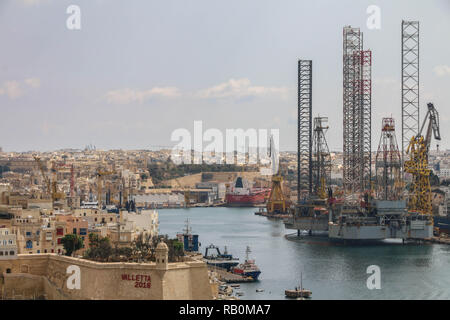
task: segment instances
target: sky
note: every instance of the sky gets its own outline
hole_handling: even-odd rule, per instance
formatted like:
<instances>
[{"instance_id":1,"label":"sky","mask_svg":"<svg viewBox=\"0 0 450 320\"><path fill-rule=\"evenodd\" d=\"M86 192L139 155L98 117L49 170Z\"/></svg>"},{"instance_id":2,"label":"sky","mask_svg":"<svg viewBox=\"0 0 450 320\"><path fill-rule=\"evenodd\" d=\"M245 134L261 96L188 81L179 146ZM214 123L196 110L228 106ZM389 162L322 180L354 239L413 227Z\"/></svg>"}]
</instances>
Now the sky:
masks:
<instances>
[{"instance_id":1,"label":"sky","mask_svg":"<svg viewBox=\"0 0 450 320\"><path fill-rule=\"evenodd\" d=\"M193 132L194 121L202 121L204 130L215 127L225 133L225 129L280 129L280 150L297 150L297 59L311 59L313 63L313 115L329 116L328 144L332 151L342 151L342 28L347 25L360 28L364 35L364 48L372 50L373 59L372 74L372 149L376 150L379 140L382 117L395 117L398 141L401 145L401 20L420 20L420 107L423 120L427 102L433 102L440 114L441 135L440 150L450 148L450 74L450 0L405 0L387 1L319 0L313 1L221 0L136 0L132 1L110 0L1 0L0 5L0 146L5 151L47 151L68 148L83 148L90 143L100 149L150 149L160 146L174 146L170 134L181 127ZM71 14L65 11L72 4L80 7L81 30L70 30L65 23ZM368 29L366 23L370 15L366 11L371 4L380 7L380 29Z\"/></svg>"}]
</instances>

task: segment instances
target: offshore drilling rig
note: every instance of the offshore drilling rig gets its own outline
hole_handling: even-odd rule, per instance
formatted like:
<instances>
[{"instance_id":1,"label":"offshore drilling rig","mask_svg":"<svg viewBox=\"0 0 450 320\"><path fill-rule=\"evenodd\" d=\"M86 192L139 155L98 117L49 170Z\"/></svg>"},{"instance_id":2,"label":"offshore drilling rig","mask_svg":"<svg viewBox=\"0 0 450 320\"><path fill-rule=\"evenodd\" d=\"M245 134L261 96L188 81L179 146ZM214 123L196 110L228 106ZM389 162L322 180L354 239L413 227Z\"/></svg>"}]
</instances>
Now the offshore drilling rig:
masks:
<instances>
[{"instance_id":1,"label":"offshore drilling rig","mask_svg":"<svg viewBox=\"0 0 450 320\"><path fill-rule=\"evenodd\" d=\"M322 143L316 142L317 136L316 129L312 129L312 60L300 60L298 70L298 200L291 218L284 220L286 228L295 229L299 236L301 230L326 233L329 239L348 241L377 241L390 238L408 240L413 239L418 240L431 238L433 234L433 223L431 211L431 191L429 178L428 157L432 130L435 138L440 141L439 124L439 116L433 104L429 102L427 115L419 131L419 23L415 21L402 21L402 150L400 154L395 135L395 124L393 118L383 118L380 141L375 160L375 176L372 176L371 130L372 104L372 82L371 78L372 54L370 50L364 50L362 31L347 25L343 30L343 183L341 191L325 188L328 183L326 175L328 164L321 155L326 154L327 147L317 148L318 144L326 146L326 141L323 134ZM410 182L409 191L405 189L405 176ZM343 196L336 197L334 192ZM315 119L315 128L319 126ZM426 132L425 138L421 132Z\"/></svg>"}]
</instances>

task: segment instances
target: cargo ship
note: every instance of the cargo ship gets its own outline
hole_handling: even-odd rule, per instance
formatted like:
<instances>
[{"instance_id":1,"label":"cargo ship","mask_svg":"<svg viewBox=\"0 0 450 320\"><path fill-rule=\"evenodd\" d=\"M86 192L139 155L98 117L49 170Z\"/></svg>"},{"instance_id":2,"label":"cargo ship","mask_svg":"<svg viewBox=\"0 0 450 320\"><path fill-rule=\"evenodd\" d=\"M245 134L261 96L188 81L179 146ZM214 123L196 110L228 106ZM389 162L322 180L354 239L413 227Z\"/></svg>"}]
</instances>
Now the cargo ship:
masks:
<instances>
[{"instance_id":1,"label":"cargo ship","mask_svg":"<svg viewBox=\"0 0 450 320\"><path fill-rule=\"evenodd\" d=\"M255 265L255 260L253 260L249 259L250 247L247 246L246 253L246 259L244 263L232 268L231 267L231 272L235 274L241 275L245 277L249 277L253 278L254 281L258 280L258 278L261 272L259 268Z\"/></svg>"},{"instance_id":2,"label":"cargo ship","mask_svg":"<svg viewBox=\"0 0 450 320\"><path fill-rule=\"evenodd\" d=\"M212 244L206 247L204 259L207 264L212 266L226 269L228 271L239 264L239 259L235 258L231 255L227 253L226 246L223 255L217 246Z\"/></svg>"},{"instance_id":3,"label":"cargo ship","mask_svg":"<svg viewBox=\"0 0 450 320\"><path fill-rule=\"evenodd\" d=\"M228 189L225 197L225 201L227 206L245 207L252 207L260 204L264 204L270 193L270 188L254 188L250 187L249 183L245 178L238 176L232 186Z\"/></svg>"}]
</instances>

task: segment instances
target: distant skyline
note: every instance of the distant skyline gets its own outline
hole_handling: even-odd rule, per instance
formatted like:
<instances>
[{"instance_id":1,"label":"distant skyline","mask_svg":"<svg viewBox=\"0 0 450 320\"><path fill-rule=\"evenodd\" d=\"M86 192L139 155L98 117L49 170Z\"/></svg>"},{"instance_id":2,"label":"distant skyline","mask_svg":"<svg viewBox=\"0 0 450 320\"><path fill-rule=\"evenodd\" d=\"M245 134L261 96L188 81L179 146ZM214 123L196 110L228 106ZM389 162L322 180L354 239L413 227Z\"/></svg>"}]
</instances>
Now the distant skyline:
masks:
<instances>
[{"instance_id":1,"label":"distant skyline","mask_svg":"<svg viewBox=\"0 0 450 320\"><path fill-rule=\"evenodd\" d=\"M441 135L440 150L450 149L450 42L450 0L421 1L417 0L378 1L328 0L309 1L213 0L176 1L64 0L5 0L0 3L0 38L2 42L0 53L0 147L5 151L47 151L72 148L81 149L90 144L100 149L152 149L156 146L172 146L177 143L170 141L171 133L178 128L193 130L193 121L202 120L205 129L280 129L280 151L295 151L297 144L297 59L313 59L313 115L328 116L330 129L326 136L331 151L342 151L342 28L347 25L360 28L364 35L364 48L373 50L372 80L372 150L377 151L382 117L394 116L398 143L401 147L401 19L420 21L420 94L421 122L425 116L427 102L433 102L440 115ZM66 8L73 3L81 8L81 30L68 30ZM368 30L366 8L371 5L379 6L381 13L381 30ZM437 147L433 140L432 149Z\"/></svg>"}]
</instances>

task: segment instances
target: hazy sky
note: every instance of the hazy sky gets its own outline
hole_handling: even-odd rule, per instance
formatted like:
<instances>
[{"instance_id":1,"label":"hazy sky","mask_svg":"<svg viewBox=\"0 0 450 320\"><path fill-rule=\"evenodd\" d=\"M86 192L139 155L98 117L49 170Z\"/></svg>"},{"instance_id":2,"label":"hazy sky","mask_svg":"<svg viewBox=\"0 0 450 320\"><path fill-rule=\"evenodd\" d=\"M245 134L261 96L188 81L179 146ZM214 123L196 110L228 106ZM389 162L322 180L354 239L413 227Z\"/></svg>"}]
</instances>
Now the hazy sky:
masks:
<instances>
[{"instance_id":1,"label":"hazy sky","mask_svg":"<svg viewBox=\"0 0 450 320\"><path fill-rule=\"evenodd\" d=\"M0 0L0 107L0 146L6 151L49 150L64 148L81 148L91 143L102 149L122 148L129 149L175 145L170 140L171 132L179 127L193 131L193 120L202 120L204 129L249 128L279 128L281 150L296 150L297 86L297 59L313 59L313 114L330 117L330 129L327 136L331 150L342 150L342 28L346 25L360 27L364 34L364 47L373 51L373 76L372 149L378 146L381 117L391 115L396 119L397 139L401 144L401 99L400 94L401 20L420 20L420 47L421 117L425 113L426 103L432 100L441 115L441 149L450 148L450 0L363 1L345 0L313 1L211 0L171 1L29 0ZM66 26L67 6L77 4L81 10L81 30L69 30ZM381 10L381 30L369 30L366 26L368 5L378 5Z\"/></svg>"}]
</instances>

